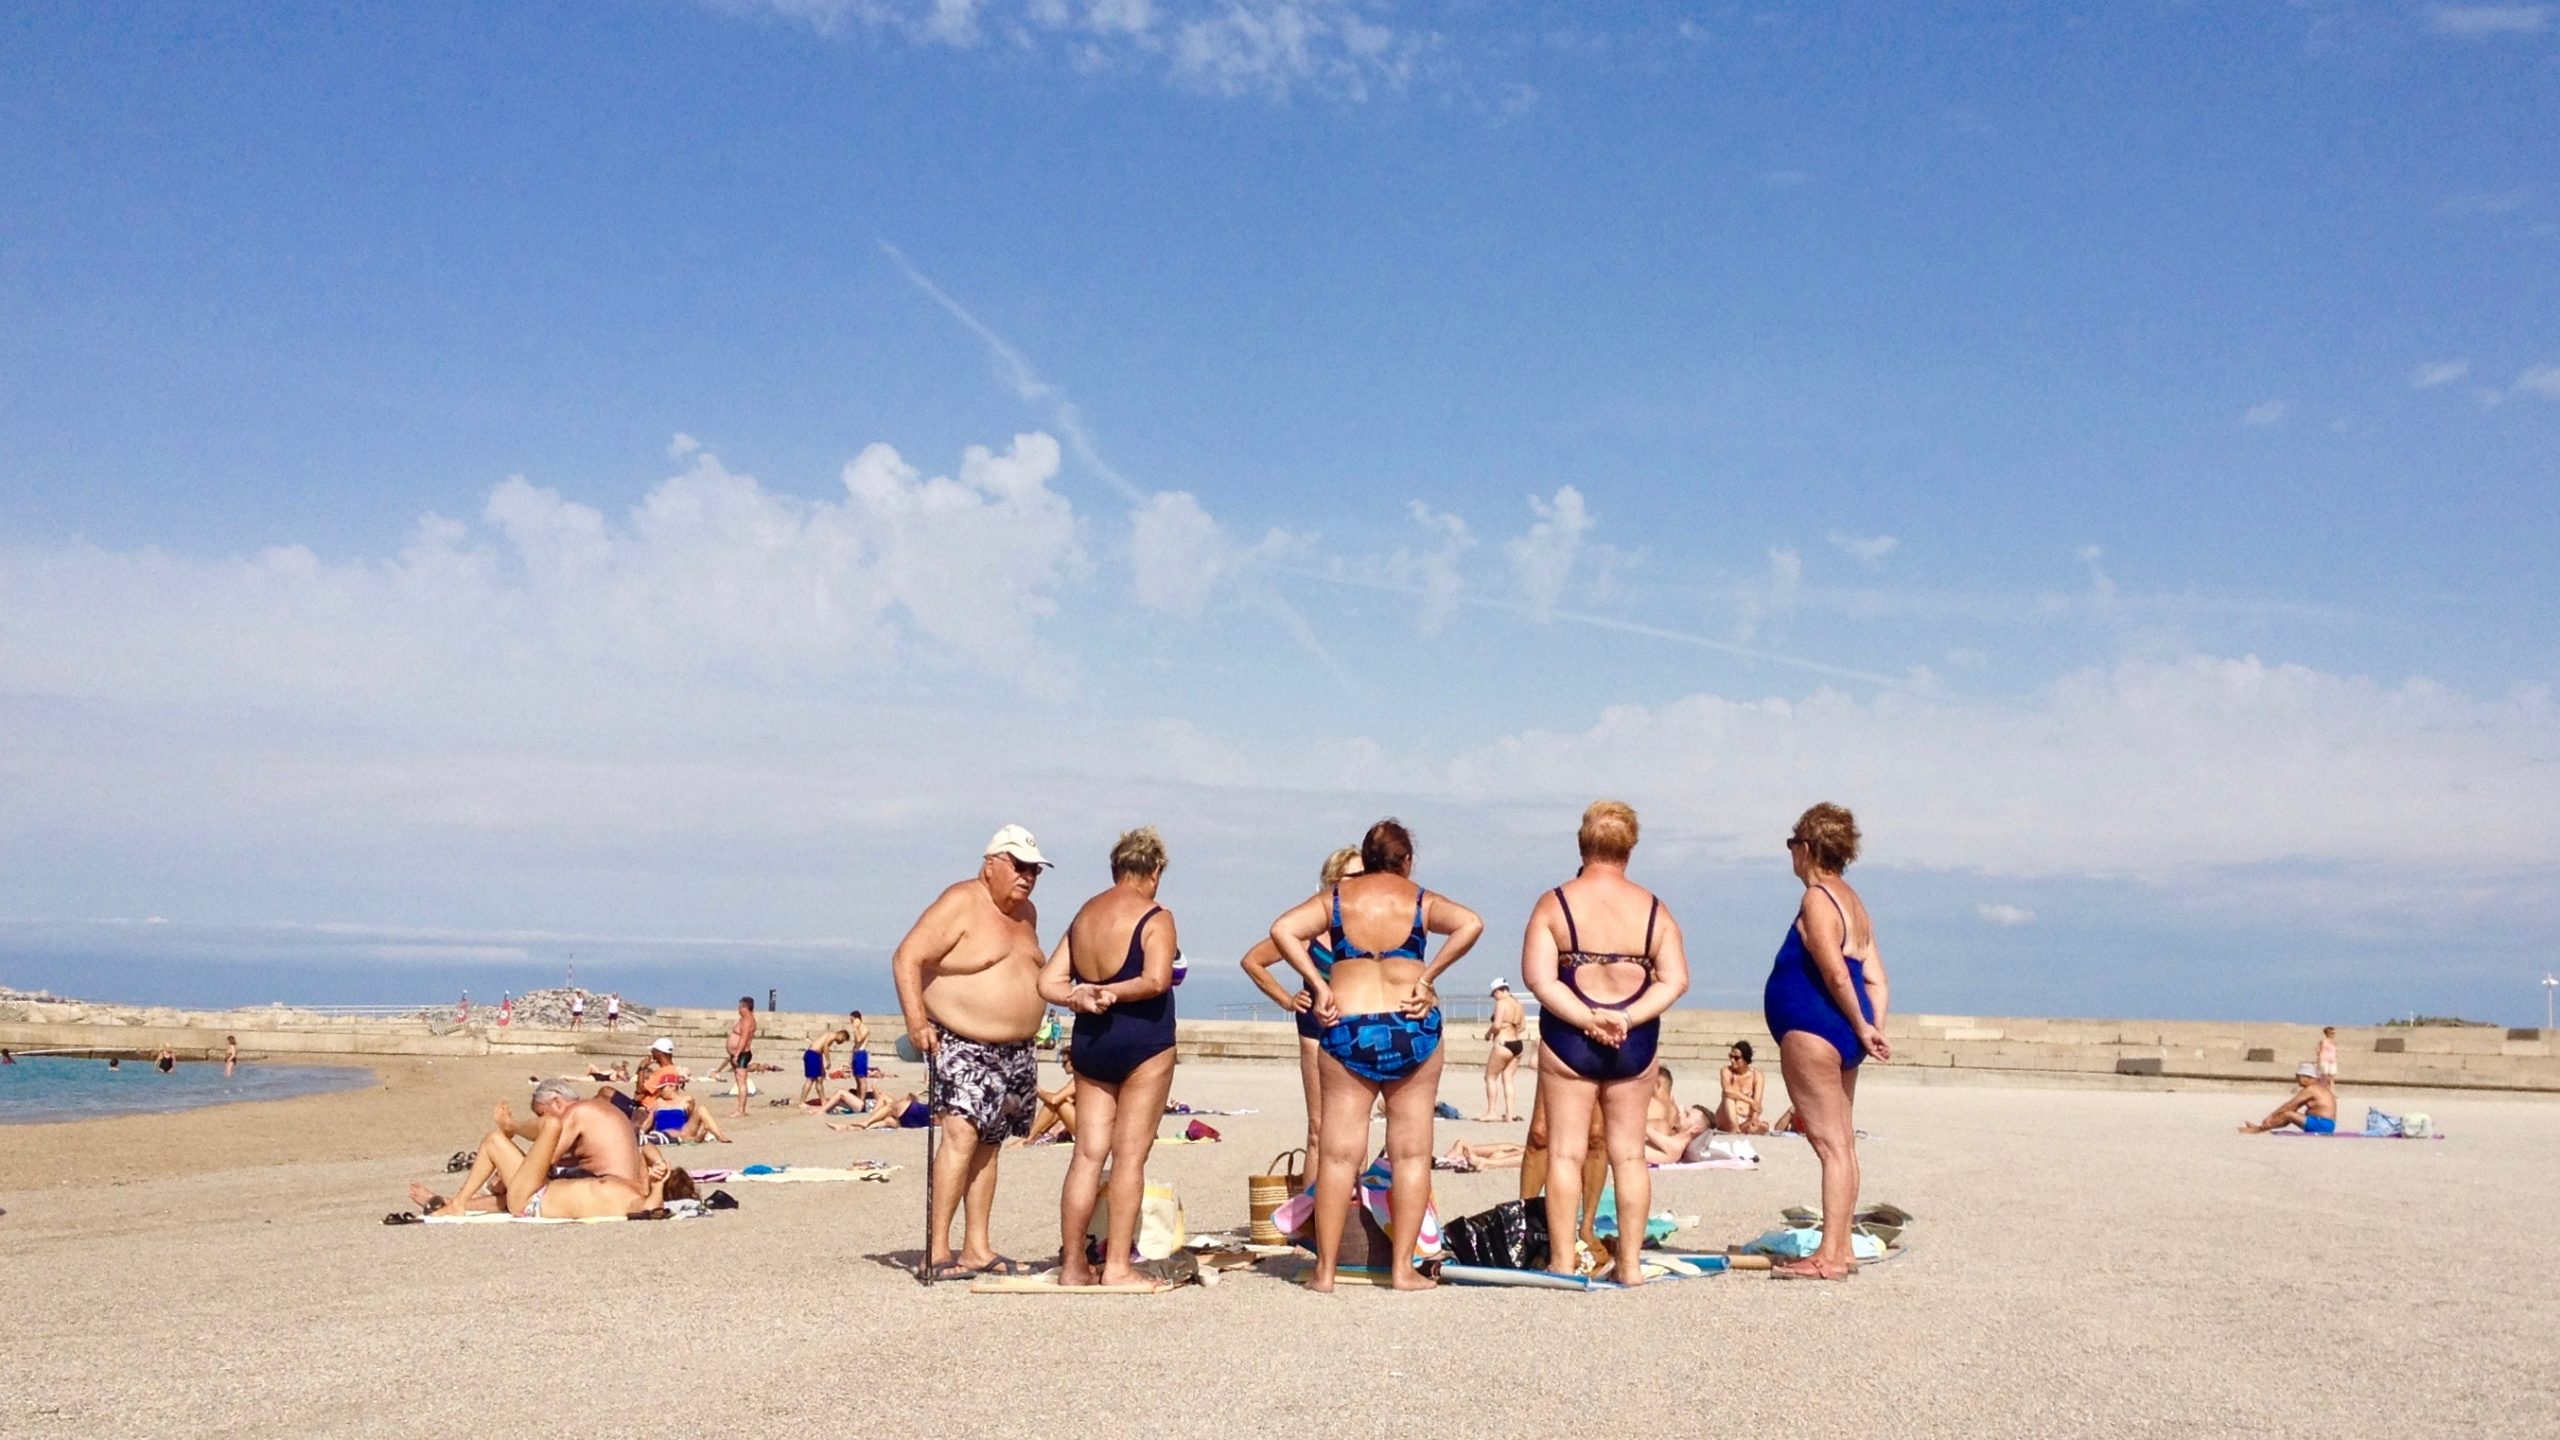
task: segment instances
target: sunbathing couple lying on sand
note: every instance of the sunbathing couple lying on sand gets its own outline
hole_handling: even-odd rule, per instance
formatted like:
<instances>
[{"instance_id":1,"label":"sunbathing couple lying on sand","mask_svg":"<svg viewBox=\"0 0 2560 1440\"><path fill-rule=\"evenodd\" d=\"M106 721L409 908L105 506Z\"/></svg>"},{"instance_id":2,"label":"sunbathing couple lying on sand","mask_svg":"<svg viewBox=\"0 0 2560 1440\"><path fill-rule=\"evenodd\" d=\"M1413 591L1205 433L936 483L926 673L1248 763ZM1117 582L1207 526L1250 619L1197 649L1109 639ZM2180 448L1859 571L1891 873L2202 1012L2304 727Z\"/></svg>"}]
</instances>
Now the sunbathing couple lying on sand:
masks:
<instances>
[{"instance_id":1,"label":"sunbathing couple lying on sand","mask_svg":"<svg viewBox=\"0 0 2560 1440\"><path fill-rule=\"evenodd\" d=\"M535 1085L528 1120L519 1120L503 1101L493 1109L493 1129L484 1137L458 1191L448 1198L421 1183L409 1187L410 1200L424 1213L505 1213L528 1218L584 1218L633 1215L659 1210L670 1200L695 1198L694 1183L686 1170L670 1168L659 1155L644 1155L630 1123L608 1099L579 1096L575 1081L551 1078Z\"/></svg>"}]
</instances>

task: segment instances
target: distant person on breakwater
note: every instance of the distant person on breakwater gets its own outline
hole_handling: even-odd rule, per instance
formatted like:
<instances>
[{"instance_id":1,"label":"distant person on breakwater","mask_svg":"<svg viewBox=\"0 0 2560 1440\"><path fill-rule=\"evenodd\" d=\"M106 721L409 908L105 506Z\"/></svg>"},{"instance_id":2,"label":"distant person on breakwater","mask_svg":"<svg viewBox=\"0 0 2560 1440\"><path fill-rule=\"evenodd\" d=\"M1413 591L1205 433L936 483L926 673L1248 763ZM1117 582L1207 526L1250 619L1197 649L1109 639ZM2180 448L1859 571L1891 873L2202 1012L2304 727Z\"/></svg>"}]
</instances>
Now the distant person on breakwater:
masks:
<instances>
[{"instance_id":1,"label":"distant person on breakwater","mask_svg":"<svg viewBox=\"0 0 2560 1440\"><path fill-rule=\"evenodd\" d=\"M1840 1280L1852 1275L1851 1234L1860 1179L1853 1115L1859 1065L1868 1058L1889 1062L1893 1051L1883 1029L1888 1012L1888 987L1871 916L1842 873L1858 856L1861 836L1850 810L1824 802L1804 811L1785 845L1800 886L1798 915L1786 934L1764 989L1764 1019L1777 1040L1792 1116L1822 1164L1823 1239L1813 1255L1773 1267L1773 1278Z\"/></svg>"},{"instance_id":2,"label":"distant person on breakwater","mask_svg":"<svg viewBox=\"0 0 2560 1440\"><path fill-rule=\"evenodd\" d=\"M1007 824L988 840L978 873L943 890L892 953L892 969L909 1041L928 1063L928 1105L942 1132L931 1171L925 1279L936 1282L984 1274L1015 1275L1027 1268L992 1248L991 1221L1002 1141L1028 1133L1037 1104L1037 1060L1032 1041L1045 1009L1037 988L1044 959L1032 891L1048 863L1025 827ZM964 1202L963 1241L956 1255L950 1244L951 1221Z\"/></svg>"},{"instance_id":3,"label":"distant person on breakwater","mask_svg":"<svg viewBox=\"0 0 2560 1440\"><path fill-rule=\"evenodd\" d=\"M224 1059L224 1074L227 1079L234 1075L237 1067L239 1050L236 1035L226 1035L226 1045Z\"/></svg>"},{"instance_id":4,"label":"distant person on breakwater","mask_svg":"<svg viewBox=\"0 0 2560 1440\"><path fill-rule=\"evenodd\" d=\"M606 1028L610 1031L617 1031L621 1020L621 997L617 993L606 996Z\"/></svg>"},{"instance_id":5,"label":"distant person on breakwater","mask_svg":"<svg viewBox=\"0 0 2560 1440\"><path fill-rule=\"evenodd\" d=\"M569 1011L569 1028L573 1030L582 1029L586 1010L586 1001L583 993L574 993L571 997Z\"/></svg>"},{"instance_id":6,"label":"distant person on breakwater","mask_svg":"<svg viewBox=\"0 0 2560 1440\"><path fill-rule=\"evenodd\" d=\"M2295 1125L2310 1134L2335 1134L2336 1128L2337 1100L2333 1081L2319 1073L2317 1062L2307 1062L2297 1067L2295 1092L2286 1101L2261 1121L2239 1126L2244 1133L2264 1133Z\"/></svg>"}]
</instances>

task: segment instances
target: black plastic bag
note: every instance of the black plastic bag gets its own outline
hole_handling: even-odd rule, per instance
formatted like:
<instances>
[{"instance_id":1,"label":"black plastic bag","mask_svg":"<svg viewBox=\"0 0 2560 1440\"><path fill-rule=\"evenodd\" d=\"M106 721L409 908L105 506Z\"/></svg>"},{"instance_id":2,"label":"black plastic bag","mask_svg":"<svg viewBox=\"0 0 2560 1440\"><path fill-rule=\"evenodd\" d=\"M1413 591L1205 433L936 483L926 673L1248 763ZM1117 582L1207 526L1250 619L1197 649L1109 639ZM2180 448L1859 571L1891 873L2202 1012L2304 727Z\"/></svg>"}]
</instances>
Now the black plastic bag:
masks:
<instances>
[{"instance_id":1,"label":"black plastic bag","mask_svg":"<svg viewBox=\"0 0 2560 1440\"><path fill-rule=\"evenodd\" d=\"M1444 1247L1457 1262L1468 1265L1512 1269L1542 1269L1550 1260L1543 1197L1535 1201L1514 1200L1446 1223L1443 1228Z\"/></svg>"}]
</instances>

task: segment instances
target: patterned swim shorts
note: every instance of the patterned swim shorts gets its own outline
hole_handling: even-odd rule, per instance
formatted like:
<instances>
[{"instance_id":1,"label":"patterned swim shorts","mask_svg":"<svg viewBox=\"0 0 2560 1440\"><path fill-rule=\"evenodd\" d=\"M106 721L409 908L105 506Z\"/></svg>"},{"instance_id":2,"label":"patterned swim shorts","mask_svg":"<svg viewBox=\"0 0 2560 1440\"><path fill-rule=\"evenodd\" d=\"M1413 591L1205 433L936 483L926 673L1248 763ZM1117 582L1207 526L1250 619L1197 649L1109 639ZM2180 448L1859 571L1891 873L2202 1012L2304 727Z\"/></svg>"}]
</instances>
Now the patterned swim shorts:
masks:
<instances>
[{"instance_id":1,"label":"patterned swim shorts","mask_svg":"<svg viewBox=\"0 0 2560 1440\"><path fill-rule=\"evenodd\" d=\"M1037 1058L1030 1040L996 1045L969 1039L937 1025L938 1045L934 1055L928 1100L933 1115L955 1114L969 1121L976 1129L980 1143L993 1145L1009 1138L1027 1136L1038 1106Z\"/></svg>"}]
</instances>

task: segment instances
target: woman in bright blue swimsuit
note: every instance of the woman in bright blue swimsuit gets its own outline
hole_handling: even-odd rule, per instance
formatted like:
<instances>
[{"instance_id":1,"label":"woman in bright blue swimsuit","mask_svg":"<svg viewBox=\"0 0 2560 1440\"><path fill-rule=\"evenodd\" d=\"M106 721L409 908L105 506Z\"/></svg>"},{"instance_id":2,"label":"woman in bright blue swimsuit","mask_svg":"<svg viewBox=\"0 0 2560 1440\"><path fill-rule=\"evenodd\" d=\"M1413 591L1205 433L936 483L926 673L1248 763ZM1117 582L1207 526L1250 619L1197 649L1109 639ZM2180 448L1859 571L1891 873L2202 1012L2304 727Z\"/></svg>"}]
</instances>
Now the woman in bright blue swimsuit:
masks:
<instances>
[{"instance_id":1,"label":"woman in bright blue swimsuit","mask_svg":"<svg viewBox=\"0 0 2560 1440\"><path fill-rule=\"evenodd\" d=\"M1329 1292L1357 1173L1365 1166L1370 1111L1383 1093L1387 1114L1387 1149L1392 1172L1391 1229L1396 1262L1386 1267L1390 1284L1399 1289L1427 1288L1434 1282L1404 1261L1414 1253L1430 1192L1434 1109L1441 1066L1441 1018L1433 983L1481 936L1482 922L1474 912L1412 883L1412 837L1392 818L1372 826L1361 844L1362 870L1275 920L1270 938L1313 995L1321 1032L1321 1107L1315 1214L1317 1261L1309 1288ZM1311 945L1321 935L1334 953L1329 972L1316 966ZM1425 960L1427 936L1448 936L1435 959Z\"/></svg>"},{"instance_id":2,"label":"woman in bright blue swimsuit","mask_svg":"<svg viewBox=\"0 0 2560 1440\"><path fill-rule=\"evenodd\" d=\"M1061 1201L1061 1285L1084 1286L1098 1282L1086 1255L1086 1236L1100 1193L1104 1161L1112 1163L1108 1231L1098 1284L1108 1286L1144 1284L1132 1261L1144 1190L1144 1171L1169 1094L1175 1062L1175 1012L1171 986L1178 945L1173 914L1155 902L1167 859L1162 839L1152 826L1123 834L1111 852L1112 886L1081 907L1039 977L1041 998L1075 1013L1072 1042L1075 1094L1074 1155L1067 1169Z\"/></svg>"},{"instance_id":3,"label":"woman in bright blue swimsuit","mask_svg":"<svg viewBox=\"0 0 2560 1440\"><path fill-rule=\"evenodd\" d=\"M1774 1268L1780 1278L1846 1279L1854 1270L1849 1241L1860 1179L1852 1112L1859 1064L1869 1057L1889 1062L1892 1049L1883 1032L1889 994L1867 907L1841 874L1858 856L1860 835L1850 811L1826 802L1804 812L1787 843L1795 875L1804 887L1797 918L1783 942L1764 992L1764 1018L1778 1043L1782 1073L1798 1125L1822 1163L1823 1243L1813 1256Z\"/></svg>"},{"instance_id":4,"label":"woman in bright blue swimsuit","mask_svg":"<svg viewBox=\"0 0 2560 1440\"><path fill-rule=\"evenodd\" d=\"M1285 990L1269 972L1282 959L1278 947L1266 936L1257 941L1239 962L1247 976L1265 995L1293 1016L1298 1038L1299 1065L1306 1116L1305 1151L1310 1158L1318 1154L1320 1143L1320 1039L1323 1027L1316 1017L1314 991L1303 987L1295 991ZM1350 846L1334 851L1320 868L1320 893L1361 870L1359 851ZM1328 944L1321 940L1309 942L1310 955L1320 972L1329 975L1334 956Z\"/></svg>"},{"instance_id":5,"label":"woman in bright blue swimsuit","mask_svg":"<svg viewBox=\"0 0 2560 1440\"><path fill-rule=\"evenodd\" d=\"M1550 1236L1577 1234L1584 1206L1584 1164L1594 1105L1599 1106L1620 1215L1650 1214L1650 1181L1644 1142L1661 1016L1688 988L1688 971L1680 928L1652 893L1628 879L1625 869L1639 834L1636 812L1622 802L1601 800L1586 809L1577 834L1582 867L1576 878L1542 896L1534 907L1522 942L1523 979L1541 1003L1540 1087L1549 1138L1546 1202ZM1640 1244L1620 1244L1615 1277L1625 1285L1641 1284ZM1551 1270L1578 1273L1573 1246L1551 1247Z\"/></svg>"}]
</instances>

